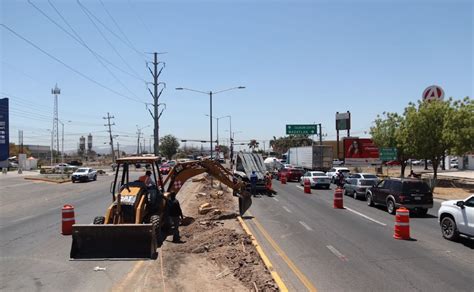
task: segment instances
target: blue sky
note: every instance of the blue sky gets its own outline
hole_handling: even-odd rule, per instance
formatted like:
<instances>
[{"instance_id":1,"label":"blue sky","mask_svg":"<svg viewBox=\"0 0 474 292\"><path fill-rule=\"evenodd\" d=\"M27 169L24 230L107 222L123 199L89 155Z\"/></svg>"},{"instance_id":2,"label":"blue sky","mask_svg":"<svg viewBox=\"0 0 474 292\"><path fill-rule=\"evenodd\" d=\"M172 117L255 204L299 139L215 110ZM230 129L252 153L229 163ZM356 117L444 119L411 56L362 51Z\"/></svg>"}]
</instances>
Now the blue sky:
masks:
<instances>
[{"instance_id":1,"label":"blue sky","mask_svg":"<svg viewBox=\"0 0 474 292\"><path fill-rule=\"evenodd\" d=\"M116 78L87 50L46 18L27 1L1 1L1 23L79 72L128 98L116 94L80 76L17 37L4 27L0 27L1 39L1 95L11 97L11 139L16 142L18 130L24 130L24 143L49 145L53 99L50 90L57 83L62 91L59 100L59 116L63 121L72 120L66 126L66 149L76 149L80 135L94 134L96 147L107 141L103 117L109 112L115 116L115 130L121 145L135 145L137 124L141 127L154 124L143 102L152 102L144 81L152 81L144 62L152 57L141 52L168 52L159 58L167 64L160 79L167 84L160 101L168 105L161 119L160 135L171 133L181 139L209 139L209 98L205 95L184 91L175 91L174 87L186 87L204 91L225 89L236 86L246 86L245 90L236 90L214 95L213 114L217 116L232 115L233 131L239 131L235 140L268 140L285 134L285 124L323 123L324 139L335 139L335 112L351 110L354 136L365 136L377 114L387 111L401 112L408 102L418 100L425 87L434 84L442 86L446 94L457 99L473 95L473 1L258 1L177 1L103 0L104 8L99 1L81 1L82 5L105 24L114 34L96 23L112 46L105 41L76 1L49 0L90 48L127 73L106 65ZM71 33L70 29L46 0L32 0L31 2ZM220 137L228 137L228 118L220 121ZM127 39L123 36L107 13L112 15ZM152 134L152 126L144 129L147 138Z\"/></svg>"}]
</instances>

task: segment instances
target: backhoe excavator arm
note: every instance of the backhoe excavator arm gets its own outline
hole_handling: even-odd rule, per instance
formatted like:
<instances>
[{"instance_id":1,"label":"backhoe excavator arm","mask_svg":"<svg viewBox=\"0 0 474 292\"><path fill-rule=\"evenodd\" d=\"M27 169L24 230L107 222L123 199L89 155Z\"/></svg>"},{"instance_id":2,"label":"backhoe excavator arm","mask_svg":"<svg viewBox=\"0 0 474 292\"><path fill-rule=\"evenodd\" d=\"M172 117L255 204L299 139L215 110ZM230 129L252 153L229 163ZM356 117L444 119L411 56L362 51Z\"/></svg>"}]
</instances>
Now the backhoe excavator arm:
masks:
<instances>
[{"instance_id":1,"label":"backhoe excavator arm","mask_svg":"<svg viewBox=\"0 0 474 292\"><path fill-rule=\"evenodd\" d=\"M252 203L250 194L246 188L246 183L239 178L235 177L231 172L226 169L219 163L212 160L204 160L202 161L194 161L176 164L171 170L163 183L165 191L178 193L181 188L188 179L200 174L205 173L209 174L227 186L233 189L234 193L239 197L239 211L242 216Z\"/></svg>"}]
</instances>

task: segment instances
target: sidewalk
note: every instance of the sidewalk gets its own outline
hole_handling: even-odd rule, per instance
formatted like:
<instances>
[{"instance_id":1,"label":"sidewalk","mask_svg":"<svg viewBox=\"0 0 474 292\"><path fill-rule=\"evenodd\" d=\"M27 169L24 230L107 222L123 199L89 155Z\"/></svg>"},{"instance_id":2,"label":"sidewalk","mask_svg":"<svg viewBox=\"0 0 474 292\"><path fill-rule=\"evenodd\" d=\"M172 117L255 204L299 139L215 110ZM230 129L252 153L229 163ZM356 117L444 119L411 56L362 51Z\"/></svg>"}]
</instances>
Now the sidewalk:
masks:
<instances>
[{"instance_id":1,"label":"sidewalk","mask_svg":"<svg viewBox=\"0 0 474 292\"><path fill-rule=\"evenodd\" d=\"M40 175L40 174L39 170L26 171L22 171L22 174L18 174L18 170L10 170L12 171L8 171L7 174L4 174L0 172L0 180L9 178L22 177L36 176Z\"/></svg>"},{"instance_id":2,"label":"sidewalk","mask_svg":"<svg viewBox=\"0 0 474 292\"><path fill-rule=\"evenodd\" d=\"M472 170L464 170L460 171L459 170L455 171L442 171L438 172L438 179L459 179L474 182L474 171ZM434 172L426 172L428 173L424 173L424 175L432 176Z\"/></svg>"}]
</instances>

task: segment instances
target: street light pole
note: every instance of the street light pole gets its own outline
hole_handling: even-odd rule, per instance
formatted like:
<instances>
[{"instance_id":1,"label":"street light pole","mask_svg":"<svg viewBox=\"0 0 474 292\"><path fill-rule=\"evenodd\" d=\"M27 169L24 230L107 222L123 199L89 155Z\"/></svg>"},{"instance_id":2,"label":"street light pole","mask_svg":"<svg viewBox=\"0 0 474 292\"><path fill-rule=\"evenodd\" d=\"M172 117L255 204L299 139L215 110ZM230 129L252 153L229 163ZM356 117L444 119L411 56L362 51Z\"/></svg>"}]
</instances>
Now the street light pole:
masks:
<instances>
[{"instance_id":1,"label":"street light pole","mask_svg":"<svg viewBox=\"0 0 474 292\"><path fill-rule=\"evenodd\" d=\"M240 87L227 88L229 89L222 90L215 92L211 91L207 92L181 87L174 88L177 90L184 90L196 92L204 94L209 95L210 99L210 118L209 116L210 122L210 155L212 160L213 152L213 140L212 121L212 97L213 95L227 91L238 89L245 89L245 87L243 86L238 86Z\"/></svg>"},{"instance_id":2,"label":"street light pole","mask_svg":"<svg viewBox=\"0 0 474 292\"><path fill-rule=\"evenodd\" d=\"M209 92L210 100L210 158L212 161L213 157L213 138L212 115L212 91Z\"/></svg>"}]
</instances>

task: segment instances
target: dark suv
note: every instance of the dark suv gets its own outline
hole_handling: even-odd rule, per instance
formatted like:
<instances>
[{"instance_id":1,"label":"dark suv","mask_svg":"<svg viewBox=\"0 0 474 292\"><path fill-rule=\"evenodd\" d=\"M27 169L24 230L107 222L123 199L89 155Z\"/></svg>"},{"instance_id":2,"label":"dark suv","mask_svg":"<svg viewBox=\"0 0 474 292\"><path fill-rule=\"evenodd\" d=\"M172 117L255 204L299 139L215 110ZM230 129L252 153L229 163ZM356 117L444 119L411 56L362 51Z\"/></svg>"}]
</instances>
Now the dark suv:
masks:
<instances>
[{"instance_id":1,"label":"dark suv","mask_svg":"<svg viewBox=\"0 0 474 292\"><path fill-rule=\"evenodd\" d=\"M373 206L377 204L383 205L387 207L387 211L391 214L395 214L397 208L403 206L411 211L415 211L420 215L424 215L427 213L428 209L433 207L433 195L428 184L418 179L397 179L387 179L382 181L373 187L367 190L366 197L368 206Z\"/></svg>"}]
</instances>

